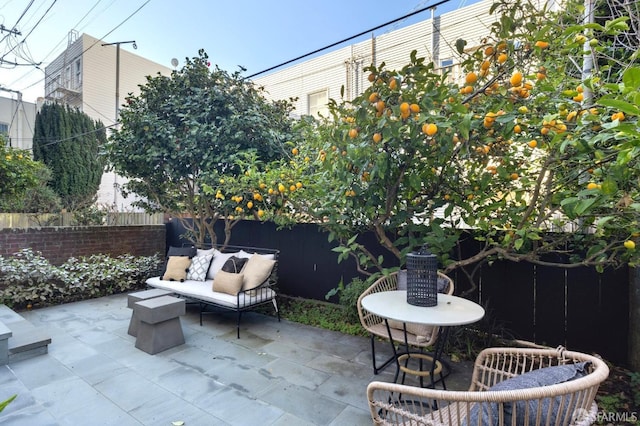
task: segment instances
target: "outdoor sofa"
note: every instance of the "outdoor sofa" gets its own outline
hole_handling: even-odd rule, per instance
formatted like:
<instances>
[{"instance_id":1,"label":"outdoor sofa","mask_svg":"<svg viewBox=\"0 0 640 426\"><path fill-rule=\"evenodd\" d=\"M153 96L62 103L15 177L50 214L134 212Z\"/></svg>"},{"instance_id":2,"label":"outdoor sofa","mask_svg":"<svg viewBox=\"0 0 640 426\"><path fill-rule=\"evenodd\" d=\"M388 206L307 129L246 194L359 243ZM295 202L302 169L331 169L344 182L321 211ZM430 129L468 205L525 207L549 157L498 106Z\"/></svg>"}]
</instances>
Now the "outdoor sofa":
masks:
<instances>
[{"instance_id":1,"label":"outdoor sofa","mask_svg":"<svg viewBox=\"0 0 640 426\"><path fill-rule=\"evenodd\" d=\"M278 250L263 248L228 246L223 249L212 248L206 249L197 249L193 247L170 247L164 271L159 275L146 280L146 286L170 291L177 296L199 305L201 326L203 314L219 312L225 310L237 312L237 337L240 338L240 324L242 312L253 309L261 305L272 304L279 322L280 318L275 287L277 280Z\"/></svg>"}]
</instances>

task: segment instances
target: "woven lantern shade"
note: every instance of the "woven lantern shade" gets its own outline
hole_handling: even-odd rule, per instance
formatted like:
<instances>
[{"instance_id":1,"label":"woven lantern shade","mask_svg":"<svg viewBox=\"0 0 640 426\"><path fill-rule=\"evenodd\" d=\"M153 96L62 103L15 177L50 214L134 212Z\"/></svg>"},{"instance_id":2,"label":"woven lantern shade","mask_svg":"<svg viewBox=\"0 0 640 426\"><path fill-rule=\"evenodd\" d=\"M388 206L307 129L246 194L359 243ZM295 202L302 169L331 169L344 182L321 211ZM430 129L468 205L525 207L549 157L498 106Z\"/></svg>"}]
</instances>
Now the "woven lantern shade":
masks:
<instances>
[{"instance_id":1,"label":"woven lantern shade","mask_svg":"<svg viewBox=\"0 0 640 426\"><path fill-rule=\"evenodd\" d=\"M437 305L437 269L438 265L437 256L431 253L425 245L420 250L407 254L406 266L407 270L407 302L412 305L427 307L432 307Z\"/></svg>"}]
</instances>

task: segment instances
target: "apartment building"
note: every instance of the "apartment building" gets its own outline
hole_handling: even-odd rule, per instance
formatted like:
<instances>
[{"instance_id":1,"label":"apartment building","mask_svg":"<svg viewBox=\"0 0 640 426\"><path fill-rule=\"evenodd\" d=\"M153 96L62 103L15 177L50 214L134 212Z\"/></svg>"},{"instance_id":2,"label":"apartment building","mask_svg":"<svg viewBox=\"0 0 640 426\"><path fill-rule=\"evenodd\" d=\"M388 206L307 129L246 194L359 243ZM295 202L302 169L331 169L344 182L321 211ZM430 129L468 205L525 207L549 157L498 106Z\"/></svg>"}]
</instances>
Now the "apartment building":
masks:
<instances>
[{"instance_id":1,"label":"apartment building","mask_svg":"<svg viewBox=\"0 0 640 426\"><path fill-rule=\"evenodd\" d=\"M31 150L33 143L34 124L37 108L36 104L22 101L22 93L14 91L0 88L0 90L14 93L15 97L0 97L0 132L5 138L6 145L13 148L26 149Z\"/></svg>"},{"instance_id":2,"label":"apartment building","mask_svg":"<svg viewBox=\"0 0 640 426\"><path fill-rule=\"evenodd\" d=\"M497 19L488 12L494 0L482 0L477 3L437 16L437 9L424 12L428 19L403 28L378 35L372 34L369 40L356 43L254 79L255 83L265 87L269 97L273 99L299 98L295 105L297 115L316 115L327 111L327 104L329 99L341 100L341 91L344 86L344 100L351 100L364 91L370 84L367 79L368 75L363 69L371 64L380 65L383 61L388 69L399 69L408 63L411 51L417 50L417 56L434 63L441 72L449 71L449 78L456 80L461 78L460 57L456 50L456 39L465 39L468 43L466 48L471 49L481 44L483 39L489 35L491 24Z\"/></svg>"},{"instance_id":3,"label":"apartment building","mask_svg":"<svg viewBox=\"0 0 640 426\"><path fill-rule=\"evenodd\" d=\"M146 84L146 76L160 74L167 75L171 74L171 69L130 52L122 47L130 47L133 43L110 44L86 34L79 35L72 31L69 35L68 45L64 52L49 64L45 69L45 100L63 103L78 108L95 120L100 120L107 128L112 128L117 122L117 111L129 93L139 94L139 85ZM124 198L119 188L126 181L112 172L106 172L103 176L98 195L98 204L114 207L121 211L131 210L132 197Z\"/></svg>"}]
</instances>

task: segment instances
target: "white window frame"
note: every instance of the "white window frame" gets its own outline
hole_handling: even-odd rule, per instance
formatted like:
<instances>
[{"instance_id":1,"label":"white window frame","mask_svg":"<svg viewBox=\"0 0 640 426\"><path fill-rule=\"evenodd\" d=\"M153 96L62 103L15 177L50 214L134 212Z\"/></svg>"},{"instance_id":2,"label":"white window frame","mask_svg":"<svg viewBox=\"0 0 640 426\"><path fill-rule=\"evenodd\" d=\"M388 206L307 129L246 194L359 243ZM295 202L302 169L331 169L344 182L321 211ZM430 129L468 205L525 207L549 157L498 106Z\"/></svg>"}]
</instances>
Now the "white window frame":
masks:
<instances>
[{"instance_id":1,"label":"white window frame","mask_svg":"<svg viewBox=\"0 0 640 426\"><path fill-rule=\"evenodd\" d=\"M307 95L307 111L309 115L319 118L320 114L325 117L328 117L328 108L329 96L328 89L325 89L313 92L312 92ZM325 98L323 104L319 103L321 97ZM317 101L312 104L312 100L315 100L317 97Z\"/></svg>"}]
</instances>

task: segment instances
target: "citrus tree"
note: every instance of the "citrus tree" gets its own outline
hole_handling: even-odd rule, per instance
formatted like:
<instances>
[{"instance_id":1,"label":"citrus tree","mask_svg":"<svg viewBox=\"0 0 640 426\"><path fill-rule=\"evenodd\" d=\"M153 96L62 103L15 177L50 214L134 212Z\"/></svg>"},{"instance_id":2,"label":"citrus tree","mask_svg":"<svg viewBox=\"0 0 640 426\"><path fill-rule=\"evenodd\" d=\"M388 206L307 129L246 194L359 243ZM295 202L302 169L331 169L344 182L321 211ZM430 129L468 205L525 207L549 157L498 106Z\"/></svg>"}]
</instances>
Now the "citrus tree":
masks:
<instances>
[{"instance_id":1,"label":"citrus tree","mask_svg":"<svg viewBox=\"0 0 640 426\"><path fill-rule=\"evenodd\" d=\"M181 220L188 230L193 241L201 244L207 240L218 243L213 224L220 218L226 218L226 243L232 226L239 218L253 214L253 209L241 204L250 188L246 164L256 171L261 170L269 163L281 158L286 151L285 142L289 140L291 103L285 101L269 102L264 98L262 90L236 72L231 74L216 67L211 70L207 54L201 50L198 57L188 59L182 69L173 71L170 77L162 76L148 77L138 96L128 96L120 114L120 129L112 135L108 144L109 159L118 173L131 179L123 188L125 193L133 192L144 198L136 204L150 211L163 211Z\"/></svg>"},{"instance_id":2,"label":"citrus tree","mask_svg":"<svg viewBox=\"0 0 640 426\"><path fill-rule=\"evenodd\" d=\"M568 2L561 12L555 13L527 2L504 0L492 6L497 19L487 39L456 42L465 74L463 84L455 83L413 52L407 65L399 70L389 70L383 65L368 68L370 87L353 101L330 104L332 117L324 125L325 143L317 150L313 180L319 196L309 199L307 209L340 243L341 258L354 256L362 273L372 275L384 270L385 257L392 256L394 264L403 263L406 253L425 244L439 257L446 270L463 267L475 267L496 258L568 267L591 265L601 268L639 261L634 239L640 234L638 182L640 178L639 141L640 68L635 55L617 55L613 46L617 36L630 32L627 16L599 24L581 23L579 3ZM387 255L374 254L358 242L357 235L373 231ZM461 239L473 236L482 246L472 257L462 258L458 249ZM583 57L595 58L593 69L583 70Z\"/></svg>"},{"instance_id":3,"label":"citrus tree","mask_svg":"<svg viewBox=\"0 0 640 426\"><path fill-rule=\"evenodd\" d=\"M25 193L39 185L41 181L40 176L45 173L46 167L43 163L32 160L29 150L23 150L7 147L3 138L0 134L0 181L3 183L0 186L0 205L10 204L20 199Z\"/></svg>"}]
</instances>

